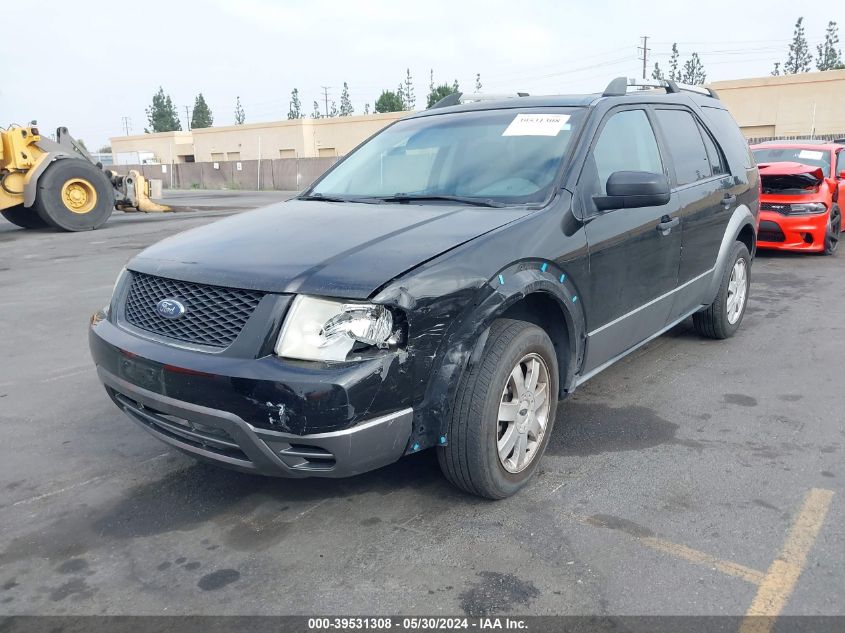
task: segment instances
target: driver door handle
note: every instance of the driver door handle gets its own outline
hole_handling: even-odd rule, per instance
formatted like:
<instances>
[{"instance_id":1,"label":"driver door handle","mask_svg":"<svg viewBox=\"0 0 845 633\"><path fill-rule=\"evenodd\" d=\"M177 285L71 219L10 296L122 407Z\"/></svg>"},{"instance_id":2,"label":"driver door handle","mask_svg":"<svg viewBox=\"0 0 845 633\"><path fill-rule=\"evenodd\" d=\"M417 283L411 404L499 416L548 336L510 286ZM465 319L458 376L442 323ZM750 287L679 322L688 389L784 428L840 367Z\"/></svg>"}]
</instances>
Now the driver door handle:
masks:
<instances>
[{"instance_id":1,"label":"driver door handle","mask_svg":"<svg viewBox=\"0 0 845 633\"><path fill-rule=\"evenodd\" d=\"M736 195L726 193L723 198L722 201L723 206L728 207L736 201Z\"/></svg>"},{"instance_id":2,"label":"driver door handle","mask_svg":"<svg viewBox=\"0 0 845 633\"><path fill-rule=\"evenodd\" d=\"M661 219L660 223L657 225L656 229L664 235L668 235L672 228L677 227L680 223L680 218L676 217L670 219L668 215L664 215Z\"/></svg>"}]
</instances>

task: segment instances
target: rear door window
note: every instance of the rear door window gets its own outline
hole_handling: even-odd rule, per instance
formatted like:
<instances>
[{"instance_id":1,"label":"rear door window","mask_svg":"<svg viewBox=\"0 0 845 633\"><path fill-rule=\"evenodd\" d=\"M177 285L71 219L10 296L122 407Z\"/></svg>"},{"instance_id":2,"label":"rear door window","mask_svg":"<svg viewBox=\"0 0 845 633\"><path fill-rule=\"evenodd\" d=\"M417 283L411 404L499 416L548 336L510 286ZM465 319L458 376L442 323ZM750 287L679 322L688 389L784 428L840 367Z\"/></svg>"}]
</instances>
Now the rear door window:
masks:
<instances>
[{"instance_id":1,"label":"rear door window","mask_svg":"<svg viewBox=\"0 0 845 633\"><path fill-rule=\"evenodd\" d=\"M695 182L710 177L712 173L707 151L697 123L692 114L684 110L674 109L656 109L656 115L664 135L674 166L677 184L683 185Z\"/></svg>"}]
</instances>

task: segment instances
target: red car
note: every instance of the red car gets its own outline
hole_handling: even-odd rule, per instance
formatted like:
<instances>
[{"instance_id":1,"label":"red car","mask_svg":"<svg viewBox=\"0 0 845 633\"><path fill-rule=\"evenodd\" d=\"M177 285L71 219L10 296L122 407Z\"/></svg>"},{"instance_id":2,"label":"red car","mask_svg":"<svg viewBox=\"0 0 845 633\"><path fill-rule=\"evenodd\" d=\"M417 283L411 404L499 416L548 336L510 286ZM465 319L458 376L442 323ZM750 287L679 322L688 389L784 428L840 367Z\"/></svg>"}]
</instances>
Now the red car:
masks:
<instances>
[{"instance_id":1,"label":"red car","mask_svg":"<svg viewBox=\"0 0 845 633\"><path fill-rule=\"evenodd\" d=\"M834 254L838 246L842 222L839 197L845 194L845 145L836 142L800 141L778 141L759 144L751 147L760 171L762 188L758 242L759 248L795 251L823 252L829 255Z\"/></svg>"}]
</instances>

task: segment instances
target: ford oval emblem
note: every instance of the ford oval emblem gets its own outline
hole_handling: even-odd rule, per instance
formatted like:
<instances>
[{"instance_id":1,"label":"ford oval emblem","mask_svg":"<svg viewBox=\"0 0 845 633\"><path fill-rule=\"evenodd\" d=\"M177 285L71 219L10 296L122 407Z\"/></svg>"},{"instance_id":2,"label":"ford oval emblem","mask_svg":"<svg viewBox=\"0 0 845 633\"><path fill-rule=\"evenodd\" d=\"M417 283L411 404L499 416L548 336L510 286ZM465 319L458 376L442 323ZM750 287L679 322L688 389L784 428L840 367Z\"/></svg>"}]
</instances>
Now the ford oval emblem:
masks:
<instances>
[{"instance_id":1,"label":"ford oval emblem","mask_svg":"<svg viewBox=\"0 0 845 633\"><path fill-rule=\"evenodd\" d=\"M157 313L164 318L173 319L179 318L187 312L187 309L184 304L177 300L173 299L163 299L157 303L156 308Z\"/></svg>"}]
</instances>

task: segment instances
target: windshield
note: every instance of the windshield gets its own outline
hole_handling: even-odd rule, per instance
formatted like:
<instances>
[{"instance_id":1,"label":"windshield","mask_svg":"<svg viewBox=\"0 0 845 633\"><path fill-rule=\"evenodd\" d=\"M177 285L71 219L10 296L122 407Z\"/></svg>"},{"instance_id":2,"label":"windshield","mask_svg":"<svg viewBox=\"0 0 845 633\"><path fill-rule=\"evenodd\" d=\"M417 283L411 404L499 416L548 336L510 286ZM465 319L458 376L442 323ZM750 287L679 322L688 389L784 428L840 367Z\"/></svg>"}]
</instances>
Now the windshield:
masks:
<instances>
[{"instance_id":1,"label":"windshield","mask_svg":"<svg viewBox=\"0 0 845 633\"><path fill-rule=\"evenodd\" d=\"M831 162L830 151L825 149L815 149L807 147L799 147L778 148L756 149L752 149L756 162L759 164L778 162L791 162L804 164L822 168L825 175L830 174Z\"/></svg>"},{"instance_id":2,"label":"windshield","mask_svg":"<svg viewBox=\"0 0 845 633\"><path fill-rule=\"evenodd\" d=\"M487 200L493 203L531 203L545 201L583 113L583 109L575 108L546 107L457 113L429 116L400 121L383 131L358 149L313 187L309 195L343 199L366 198L435 198L449 197L467 202L472 199Z\"/></svg>"}]
</instances>

